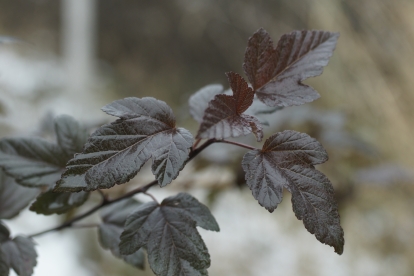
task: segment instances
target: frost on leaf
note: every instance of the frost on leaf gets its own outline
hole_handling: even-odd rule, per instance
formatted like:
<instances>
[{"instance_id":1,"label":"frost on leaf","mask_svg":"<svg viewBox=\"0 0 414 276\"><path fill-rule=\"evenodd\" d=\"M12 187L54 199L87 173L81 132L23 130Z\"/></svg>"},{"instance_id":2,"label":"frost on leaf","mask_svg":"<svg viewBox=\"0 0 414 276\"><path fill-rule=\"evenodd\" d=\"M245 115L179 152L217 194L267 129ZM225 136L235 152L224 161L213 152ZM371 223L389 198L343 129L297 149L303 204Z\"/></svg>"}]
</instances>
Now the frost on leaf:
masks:
<instances>
[{"instance_id":1,"label":"frost on leaf","mask_svg":"<svg viewBox=\"0 0 414 276\"><path fill-rule=\"evenodd\" d=\"M142 248L132 254L128 255L122 255L119 250L120 237L124 227L127 216L131 213L142 204L134 199L130 198L131 199L124 200L114 204L106 208L102 211L101 216L103 222L99 226L98 232L99 234L99 240L102 247L111 251L114 256L118 258L122 258L125 262L131 264L131 265L140 269L144 269L145 257L144 253Z\"/></svg>"},{"instance_id":2,"label":"frost on leaf","mask_svg":"<svg viewBox=\"0 0 414 276\"><path fill-rule=\"evenodd\" d=\"M89 138L82 153L77 155L67 163L66 170L57 184L56 191L78 191L83 190L87 191L112 187L116 184L122 184L132 179L149 159L153 158L152 171L162 188L178 176L179 172L183 167L188 158L190 148L193 142L193 138L190 132L185 129L175 127L175 118L170 107L165 102L149 98L127 98L115 101L105 106L102 110L108 114L119 117L119 119L96 130Z\"/></svg>"},{"instance_id":3,"label":"frost on leaf","mask_svg":"<svg viewBox=\"0 0 414 276\"><path fill-rule=\"evenodd\" d=\"M213 138L222 139L230 137L237 137L242 135L246 135L253 132L259 142L262 140L263 134L262 127L258 119L254 117L243 113L252 105L254 97L254 92L240 75L232 72L227 74L233 95L220 94L215 96L213 100L209 102L208 108L205 111L197 136L197 138Z\"/></svg>"},{"instance_id":4,"label":"frost on leaf","mask_svg":"<svg viewBox=\"0 0 414 276\"><path fill-rule=\"evenodd\" d=\"M148 254L148 260L151 268L157 276L207 275L207 269L210 265L210 257L207 249L201 237L196 229L196 225L202 227L208 230L219 231L218 225L208 208L188 194L181 193L176 196L166 198L159 206L156 202L151 202L143 204L127 218L124 230L121 236L120 251L123 254L132 254L144 246Z\"/></svg>"},{"instance_id":5,"label":"frost on leaf","mask_svg":"<svg viewBox=\"0 0 414 276\"><path fill-rule=\"evenodd\" d=\"M336 45L339 34L322 31L296 31L282 36L279 41L275 49L273 43L268 33L263 29L259 29L249 40L245 55L243 68L259 99L269 106L278 106L283 107L307 103L319 98L319 94L311 87L302 83L303 80L320 75L323 71L323 67L327 65Z\"/></svg>"},{"instance_id":6,"label":"frost on leaf","mask_svg":"<svg viewBox=\"0 0 414 276\"><path fill-rule=\"evenodd\" d=\"M34 243L32 239L21 236L18 236L13 239L10 239L0 244L0 270L7 270L7 274L0 274L3 275L8 275L8 271L11 267L15 271L17 275L22 276L29 276L33 274L33 269L37 263L37 254L34 247Z\"/></svg>"},{"instance_id":7,"label":"frost on leaf","mask_svg":"<svg viewBox=\"0 0 414 276\"><path fill-rule=\"evenodd\" d=\"M320 164L328 160L327 153L319 142L305 134L288 130L273 135L267 139L261 150L252 150L245 154L242 164L243 169L246 173L246 181L254 196L263 207L272 212L282 200L282 192L284 187L292 193L293 209L298 219L303 220L306 229L320 241L334 247L337 254L342 254L344 241L343 236L343 231L340 225L339 215L332 185L323 174L315 169L313 165Z\"/></svg>"}]
</instances>

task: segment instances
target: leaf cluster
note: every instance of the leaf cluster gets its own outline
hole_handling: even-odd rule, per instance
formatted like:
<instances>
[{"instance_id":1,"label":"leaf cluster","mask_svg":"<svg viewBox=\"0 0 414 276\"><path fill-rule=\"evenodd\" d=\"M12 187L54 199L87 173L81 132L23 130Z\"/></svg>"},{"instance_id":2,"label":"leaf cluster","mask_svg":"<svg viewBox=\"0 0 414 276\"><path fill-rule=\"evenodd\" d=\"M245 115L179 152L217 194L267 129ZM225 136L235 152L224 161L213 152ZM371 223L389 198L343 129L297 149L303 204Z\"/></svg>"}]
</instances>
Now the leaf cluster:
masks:
<instances>
[{"instance_id":1,"label":"leaf cluster","mask_svg":"<svg viewBox=\"0 0 414 276\"><path fill-rule=\"evenodd\" d=\"M157 183L161 188L171 183L189 161L213 143L224 142L250 149L244 156L242 164L247 184L258 203L272 213L281 201L284 187L292 194L292 205L297 218L302 220L307 230L320 241L334 247L338 255L343 253L344 240L332 184L315 166L328 160L328 155L320 143L306 134L290 130L275 133L266 139L261 149L224 139L253 133L258 142L263 141L266 122L260 118L260 114L271 114L282 108L311 102L319 97L318 93L302 81L321 74L333 53L339 34L322 31L296 31L282 36L275 48L268 33L260 28L248 41L243 67L249 83L239 73L227 72L230 90L225 91L221 85L205 86L189 99L190 113L200 124L195 140L189 130L176 126L176 120L171 108L164 102L151 97L137 98L133 97L117 100L103 107L102 111L118 119L100 127L90 135L79 123L69 116L58 117L55 121L56 143L39 138L7 138L0 140L0 202L0 219L7 219L14 216L35 198L29 210L46 215L64 213L84 203L92 191L99 190L103 196L102 202L92 209L57 227L31 236L67 228L103 207L98 231L99 240L103 248L111 251L113 255L138 268L143 269L146 251L151 268L157 276L194 275L208 275L207 269L210 265L210 256L206 246L197 230L197 226L213 231L219 231L219 226L208 208L189 194L182 193L165 199L160 203L154 200L143 204L132 198L133 194L144 193ZM36 253L31 239L18 236L12 239L6 226L0 223L0 275L13 268L18 275L30 275L36 262ZM130 181L151 158L155 181L115 199L110 199L100 191Z\"/></svg>"}]
</instances>

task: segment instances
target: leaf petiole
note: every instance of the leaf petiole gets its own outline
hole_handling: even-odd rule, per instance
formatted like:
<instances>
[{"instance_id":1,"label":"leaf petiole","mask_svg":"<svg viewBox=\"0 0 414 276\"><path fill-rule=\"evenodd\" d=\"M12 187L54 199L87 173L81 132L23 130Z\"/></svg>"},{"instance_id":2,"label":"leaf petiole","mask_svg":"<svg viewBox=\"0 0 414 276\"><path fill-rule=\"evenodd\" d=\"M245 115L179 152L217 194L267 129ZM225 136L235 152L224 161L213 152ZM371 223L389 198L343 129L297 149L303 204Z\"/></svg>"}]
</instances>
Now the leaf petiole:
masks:
<instances>
[{"instance_id":1,"label":"leaf petiole","mask_svg":"<svg viewBox=\"0 0 414 276\"><path fill-rule=\"evenodd\" d=\"M225 143L234 145L244 148L252 150L256 150L257 148L244 144L232 141L230 141L222 139L223 140L216 140L215 142L221 143Z\"/></svg>"}]
</instances>

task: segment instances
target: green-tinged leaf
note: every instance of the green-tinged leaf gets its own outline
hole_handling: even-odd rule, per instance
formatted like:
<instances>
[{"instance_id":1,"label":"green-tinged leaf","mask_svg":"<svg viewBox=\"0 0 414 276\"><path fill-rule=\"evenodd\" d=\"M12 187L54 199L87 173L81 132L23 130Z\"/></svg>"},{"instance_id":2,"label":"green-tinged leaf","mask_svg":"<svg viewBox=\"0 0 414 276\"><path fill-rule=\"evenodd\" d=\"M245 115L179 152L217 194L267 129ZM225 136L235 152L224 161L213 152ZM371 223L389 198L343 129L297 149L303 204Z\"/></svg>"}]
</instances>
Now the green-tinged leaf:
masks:
<instances>
[{"instance_id":1,"label":"green-tinged leaf","mask_svg":"<svg viewBox=\"0 0 414 276\"><path fill-rule=\"evenodd\" d=\"M32 201L40 194L41 190L37 188L30 188L21 186L16 183L14 179L8 176L0 168L0 219L10 219L16 216L22 210Z\"/></svg>"},{"instance_id":2,"label":"green-tinged leaf","mask_svg":"<svg viewBox=\"0 0 414 276\"><path fill-rule=\"evenodd\" d=\"M323 67L327 65L336 45L339 34L322 31L295 31L289 34L286 34L281 37L276 48L273 48L273 43L268 33L264 29L259 29L249 40L245 55L245 58L243 67L248 78L256 92L259 99L269 106L285 106L300 105L314 100L319 98L319 94L311 87L302 83L303 80L320 75L323 71Z\"/></svg>"},{"instance_id":3,"label":"green-tinged leaf","mask_svg":"<svg viewBox=\"0 0 414 276\"><path fill-rule=\"evenodd\" d=\"M60 115L55 120L55 131L58 145L67 153L69 157L68 159L73 158L74 154L82 151L84 145L87 140L88 136L88 132L73 118L67 115Z\"/></svg>"},{"instance_id":4,"label":"green-tinged leaf","mask_svg":"<svg viewBox=\"0 0 414 276\"><path fill-rule=\"evenodd\" d=\"M67 158L63 151L55 144L39 138L8 138L0 140L0 165L6 172L8 174L15 178L19 184L31 187L52 187L59 178L67 161Z\"/></svg>"},{"instance_id":5,"label":"green-tinged leaf","mask_svg":"<svg viewBox=\"0 0 414 276\"><path fill-rule=\"evenodd\" d=\"M117 184L125 183L134 177L145 163L151 158L153 159L152 170L162 188L178 176L179 172L183 167L188 158L189 152L193 142L193 138L190 132L182 128L175 128L175 118L170 107L165 102L150 98L126 98L107 105L102 109L107 113L121 118L114 122L103 126L90 136L83 152L68 162L67 169L56 187L56 191L78 191L83 190L88 191L98 189L109 188Z\"/></svg>"},{"instance_id":6,"label":"green-tinged leaf","mask_svg":"<svg viewBox=\"0 0 414 276\"><path fill-rule=\"evenodd\" d=\"M2 251L0 247L0 275L3 276L8 276L9 274L10 269L8 263L7 263L5 254Z\"/></svg>"},{"instance_id":7,"label":"green-tinged leaf","mask_svg":"<svg viewBox=\"0 0 414 276\"><path fill-rule=\"evenodd\" d=\"M262 127L258 119L253 116L243 114L253 102L254 96L254 92L240 75L231 72L227 74L233 95L228 95L220 94L215 96L213 100L209 102L208 108L204 111L204 116L197 134L197 138L204 138L208 139L213 138L222 139L230 137L236 137L253 133L256 137L258 141L261 141L263 134Z\"/></svg>"},{"instance_id":8,"label":"green-tinged leaf","mask_svg":"<svg viewBox=\"0 0 414 276\"><path fill-rule=\"evenodd\" d=\"M17 237L4 243L0 245L5 257L6 262L9 266L13 268L17 275L22 276L29 276L33 274L33 269L37 263L37 254L34 247L34 242L29 238L18 236Z\"/></svg>"},{"instance_id":9,"label":"green-tinged leaf","mask_svg":"<svg viewBox=\"0 0 414 276\"><path fill-rule=\"evenodd\" d=\"M99 235L99 241L103 248L110 250L115 257L121 258L126 262L132 265L137 268L144 269L145 256L142 248L132 254L128 255L124 255L120 254L119 250L120 236L123 230L124 226L127 216L139 207L141 203L133 199L128 199L112 205L104 209L101 213L101 215L103 222L99 227L98 231Z\"/></svg>"},{"instance_id":10,"label":"green-tinged leaf","mask_svg":"<svg viewBox=\"0 0 414 276\"><path fill-rule=\"evenodd\" d=\"M325 162L328 158L327 154L320 143L306 134L287 130L273 135L267 139L261 150L253 150L246 153L243 159L242 166L246 174L247 184L252 191L253 196L257 199L260 205L272 212L282 200L282 192L284 187L292 193L293 208L298 219L303 219L306 228L320 241L334 247L338 254L342 253L344 244L343 231L339 222L339 215L334 196L332 185L324 175L312 166Z\"/></svg>"},{"instance_id":11,"label":"green-tinged leaf","mask_svg":"<svg viewBox=\"0 0 414 276\"><path fill-rule=\"evenodd\" d=\"M67 192L59 193L51 191L48 191L38 197L34 203L30 206L30 210L35 212L39 214L49 215L54 214L61 214L67 212L72 209L81 205L88 199L90 193L86 192L73 193Z\"/></svg>"},{"instance_id":12,"label":"green-tinged leaf","mask_svg":"<svg viewBox=\"0 0 414 276\"><path fill-rule=\"evenodd\" d=\"M10 232L6 225L5 226L1 220L0 223L0 244L3 243L8 240L10 236Z\"/></svg>"},{"instance_id":13,"label":"green-tinged leaf","mask_svg":"<svg viewBox=\"0 0 414 276\"><path fill-rule=\"evenodd\" d=\"M156 275L161 276L194 275L207 275L207 269L210 265L210 257L207 249L201 237L196 229L197 225L210 229L218 230L218 226L208 209L189 194L181 194L166 199L159 205L153 201L142 205L128 217L125 225L125 229L121 236L120 252L124 254L131 254L142 247L147 247L149 264Z\"/></svg>"}]
</instances>

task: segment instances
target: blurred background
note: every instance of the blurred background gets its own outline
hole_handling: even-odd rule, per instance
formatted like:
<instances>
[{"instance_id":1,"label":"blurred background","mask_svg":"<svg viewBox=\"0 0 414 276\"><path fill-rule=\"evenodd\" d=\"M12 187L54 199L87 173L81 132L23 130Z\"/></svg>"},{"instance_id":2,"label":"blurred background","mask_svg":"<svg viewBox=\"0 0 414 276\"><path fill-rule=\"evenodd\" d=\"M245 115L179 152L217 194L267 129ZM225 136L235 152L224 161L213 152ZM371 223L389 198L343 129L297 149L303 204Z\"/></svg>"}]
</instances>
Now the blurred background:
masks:
<instances>
[{"instance_id":1,"label":"blurred background","mask_svg":"<svg viewBox=\"0 0 414 276\"><path fill-rule=\"evenodd\" d=\"M265 138L278 131L289 129L305 132L319 140L328 151L331 160L317 167L328 176L334 185L345 235L345 247L343 256L336 255L331 247L320 244L303 226L292 211L289 193L285 194L282 204L271 214L257 204L245 183L240 161L245 151L229 145L216 145L188 165L177 180L164 189L155 188L151 191L160 200L179 191L187 190L210 207L221 228L220 234L199 229L209 249L212 261L210 275L266 276L271 275L414 275L414 145L414 16L414 0L279 0L273 1L195 0L148 1L132 0L0 0L0 36L4 36L0 42L0 136L43 135L51 117L61 114L70 114L88 126L97 126L113 119L99 111L102 106L118 98L151 96L167 102L173 109L179 125L196 133L197 125L188 113L188 97L205 85L216 83L228 87L225 72L234 71L243 74L242 63L248 38L261 26L268 31L275 43L282 34L298 29L317 29L340 32L340 38L335 52L322 76L306 81L321 94L321 98L313 103L284 109L264 118L270 124L265 130ZM95 229L71 229L36 238L39 259L34 275L153 275L148 265L144 272L134 269L100 248ZM25 210L19 217L6 221L14 234L30 234L58 224L68 216L39 216ZM154 179L147 167L130 183L111 189L111 197ZM238 139L247 143L255 143L251 136ZM89 207L100 199L96 196L91 198ZM95 216L85 222L99 221ZM9 37L20 38L15 44Z\"/></svg>"}]
</instances>

